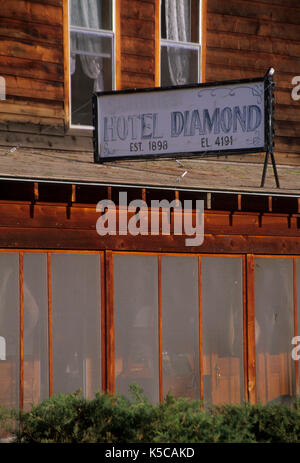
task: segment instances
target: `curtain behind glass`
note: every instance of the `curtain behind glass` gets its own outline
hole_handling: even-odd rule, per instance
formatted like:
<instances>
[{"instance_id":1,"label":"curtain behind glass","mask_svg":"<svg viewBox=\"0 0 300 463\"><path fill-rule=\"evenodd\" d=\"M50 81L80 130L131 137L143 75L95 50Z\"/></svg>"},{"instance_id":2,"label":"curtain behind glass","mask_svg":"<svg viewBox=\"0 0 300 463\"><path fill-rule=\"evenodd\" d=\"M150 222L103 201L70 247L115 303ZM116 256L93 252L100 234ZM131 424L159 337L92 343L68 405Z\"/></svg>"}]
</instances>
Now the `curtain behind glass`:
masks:
<instances>
[{"instance_id":1,"label":"curtain behind glass","mask_svg":"<svg viewBox=\"0 0 300 463\"><path fill-rule=\"evenodd\" d=\"M165 11L166 33L166 39L182 42L189 42L191 34L190 23L190 2L187 0L165 0ZM189 82L189 74L187 70L189 67L188 56L179 49L172 47L168 47L168 60L170 77L173 85L181 85Z\"/></svg>"},{"instance_id":2,"label":"curtain behind glass","mask_svg":"<svg viewBox=\"0 0 300 463\"><path fill-rule=\"evenodd\" d=\"M90 29L102 29L101 10L101 3L97 0L72 0L71 5L70 18L72 26L78 26ZM71 34L70 40L71 44L70 66L71 74L74 74L76 65L76 56L73 50L83 50L86 52L96 55L102 53L98 43L93 39L94 37L88 34ZM94 91L101 91L104 89L103 76L103 58L95 56L79 55L84 73L90 78L94 80Z\"/></svg>"}]
</instances>

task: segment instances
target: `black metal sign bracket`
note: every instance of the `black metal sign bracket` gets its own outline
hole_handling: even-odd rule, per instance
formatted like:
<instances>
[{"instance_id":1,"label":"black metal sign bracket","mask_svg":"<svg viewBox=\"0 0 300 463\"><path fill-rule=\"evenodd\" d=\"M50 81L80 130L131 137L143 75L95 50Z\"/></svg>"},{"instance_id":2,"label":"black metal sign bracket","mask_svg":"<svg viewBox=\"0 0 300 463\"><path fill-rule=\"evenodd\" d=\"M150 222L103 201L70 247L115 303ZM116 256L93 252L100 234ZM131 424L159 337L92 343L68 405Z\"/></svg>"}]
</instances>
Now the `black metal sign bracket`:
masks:
<instances>
[{"instance_id":1,"label":"black metal sign bracket","mask_svg":"<svg viewBox=\"0 0 300 463\"><path fill-rule=\"evenodd\" d=\"M273 78L274 72L274 68L269 68L266 74L265 79L265 100L268 110L266 113L265 125L267 146L262 176L261 183L261 187L264 187L267 169L268 165L269 155L271 156L271 160L277 189L281 187L280 186L277 170L274 154L274 91L275 83Z\"/></svg>"}]
</instances>

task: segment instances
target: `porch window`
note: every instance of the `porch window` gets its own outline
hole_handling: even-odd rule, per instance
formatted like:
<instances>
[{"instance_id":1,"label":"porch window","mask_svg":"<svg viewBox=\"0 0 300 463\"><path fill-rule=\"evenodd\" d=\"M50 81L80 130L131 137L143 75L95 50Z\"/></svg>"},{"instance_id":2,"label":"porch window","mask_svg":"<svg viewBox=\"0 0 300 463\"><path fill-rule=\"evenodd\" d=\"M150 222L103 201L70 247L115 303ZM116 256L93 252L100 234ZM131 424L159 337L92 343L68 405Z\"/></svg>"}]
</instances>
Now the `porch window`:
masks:
<instances>
[{"instance_id":1,"label":"porch window","mask_svg":"<svg viewBox=\"0 0 300 463\"><path fill-rule=\"evenodd\" d=\"M203 393L205 402L214 403L239 403L244 400L243 323L243 270L242 259L238 257L203 257L201 266L202 272L202 289L203 353Z\"/></svg>"},{"instance_id":2,"label":"porch window","mask_svg":"<svg viewBox=\"0 0 300 463\"><path fill-rule=\"evenodd\" d=\"M257 396L261 403L277 402L286 404L291 402L295 393L295 363L291 354L293 346L291 342L294 335L293 262L293 258L255 258L255 340Z\"/></svg>"},{"instance_id":3,"label":"porch window","mask_svg":"<svg viewBox=\"0 0 300 463\"><path fill-rule=\"evenodd\" d=\"M113 20L113 0L69 0L70 42L70 72L71 76L70 83L70 89L71 125L86 127L90 127L93 125L92 116L92 98L93 92L97 91L112 90L114 86L114 43Z\"/></svg>"},{"instance_id":4,"label":"porch window","mask_svg":"<svg viewBox=\"0 0 300 463\"><path fill-rule=\"evenodd\" d=\"M101 315L100 270L100 259L98 254L55 254L51 255L52 279L52 319L53 341L53 393L68 393L81 389L85 397L92 398L96 391L101 390Z\"/></svg>"},{"instance_id":5,"label":"porch window","mask_svg":"<svg viewBox=\"0 0 300 463\"><path fill-rule=\"evenodd\" d=\"M200 18L201 0L161 0L161 21L160 74L160 86L174 86L200 82L200 61L201 43Z\"/></svg>"}]
</instances>

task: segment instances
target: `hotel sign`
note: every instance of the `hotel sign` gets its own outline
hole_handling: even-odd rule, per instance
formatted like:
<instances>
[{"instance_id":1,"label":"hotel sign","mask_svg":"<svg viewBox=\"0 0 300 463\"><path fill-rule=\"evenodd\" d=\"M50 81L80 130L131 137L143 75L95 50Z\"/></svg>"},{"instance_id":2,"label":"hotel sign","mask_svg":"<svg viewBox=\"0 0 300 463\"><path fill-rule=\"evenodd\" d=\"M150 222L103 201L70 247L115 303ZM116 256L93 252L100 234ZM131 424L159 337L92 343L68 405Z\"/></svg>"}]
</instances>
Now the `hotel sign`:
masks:
<instances>
[{"instance_id":1,"label":"hotel sign","mask_svg":"<svg viewBox=\"0 0 300 463\"><path fill-rule=\"evenodd\" d=\"M270 138L269 110L270 104L267 91L268 78L252 79L166 88L143 89L98 93L94 95L93 106L95 131L94 132L94 160L98 163L120 159L128 159L189 156L199 155L260 152L267 151Z\"/></svg>"}]
</instances>

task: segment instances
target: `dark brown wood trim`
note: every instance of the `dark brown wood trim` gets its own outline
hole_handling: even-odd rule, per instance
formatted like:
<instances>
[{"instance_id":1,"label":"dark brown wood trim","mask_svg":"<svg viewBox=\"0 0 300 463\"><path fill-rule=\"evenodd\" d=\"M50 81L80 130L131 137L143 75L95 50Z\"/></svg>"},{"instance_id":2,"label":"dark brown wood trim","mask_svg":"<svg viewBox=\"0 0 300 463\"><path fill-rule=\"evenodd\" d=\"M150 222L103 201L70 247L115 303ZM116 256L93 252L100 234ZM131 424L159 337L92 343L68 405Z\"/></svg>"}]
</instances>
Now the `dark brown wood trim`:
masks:
<instances>
[{"instance_id":1,"label":"dark brown wood trim","mask_svg":"<svg viewBox=\"0 0 300 463\"><path fill-rule=\"evenodd\" d=\"M64 108L65 126L66 130L69 129L70 123L70 103L69 99L70 83L70 76L69 53L69 13L68 0L63 0L63 28L64 62Z\"/></svg>"},{"instance_id":2,"label":"dark brown wood trim","mask_svg":"<svg viewBox=\"0 0 300 463\"><path fill-rule=\"evenodd\" d=\"M298 336L298 308L297 287L297 260L295 256L293 259L293 288L294 310L294 336ZM299 390L299 359L293 362L295 362L295 385L296 393L298 396Z\"/></svg>"},{"instance_id":3,"label":"dark brown wood trim","mask_svg":"<svg viewBox=\"0 0 300 463\"><path fill-rule=\"evenodd\" d=\"M101 376L102 380L101 383L103 392L107 390L107 381L106 360L106 355L107 357L106 348L106 309L105 311L106 303L106 292L105 285L106 277L105 260L104 253L100 252L99 254L100 258L100 288L101 292L100 313L100 317L101 349Z\"/></svg>"},{"instance_id":4,"label":"dark brown wood trim","mask_svg":"<svg viewBox=\"0 0 300 463\"><path fill-rule=\"evenodd\" d=\"M246 256L243 256L243 279L242 283L243 291L243 353L244 375L244 394L245 400L248 400L248 357L247 334L247 269Z\"/></svg>"},{"instance_id":5,"label":"dark brown wood trim","mask_svg":"<svg viewBox=\"0 0 300 463\"><path fill-rule=\"evenodd\" d=\"M24 404L24 284L23 286L24 280L24 271L23 252L19 252L19 286L20 308L20 320L19 318L20 326L20 346L19 344L20 352L20 368L19 389L19 406L22 411Z\"/></svg>"},{"instance_id":6,"label":"dark brown wood trim","mask_svg":"<svg viewBox=\"0 0 300 463\"><path fill-rule=\"evenodd\" d=\"M51 397L53 394L53 349L52 326L52 289L51 266L51 254L47 252L47 270L48 292L48 350L49 372L49 396Z\"/></svg>"},{"instance_id":7,"label":"dark brown wood trim","mask_svg":"<svg viewBox=\"0 0 300 463\"><path fill-rule=\"evenodd\" d=\"M122 63L121 58L121 39L122 35L121 30L121 0L115 0L115 55L116 53L115 60L115 70L116 74L115 79L115 86L116 90L121 90L122 88L122 76L121 67Z\"/></svg>"},{"instance_id":8,"label":"dark brown wood trim","mask_svg":"<svg viewBox=\"0 0 300 463\"><path fill-rule=\"evenodd\" d=\"M105 251L104 255L105 257L106 281L106 287L105 291L106 295L106 349L107 356L106 357L106 364L107 378L106 383L108 391L113 394L115 391L115 340L114 317L114 270L113 253L110 251Z\"/></svg>"},{"instance_id":9,"label":"dark brown wood trim","mask_svg":"<svg viewBox=\"0 0 300 463\"><path fill-rule=\"evenodd\" d=\"M157 255L158 271L158 343L159 365L159 398L161 403L163 400L163 367L162 362L163 364L162 353L162 284L161 255Z\"/></svg>"},{"instance_id":10,"label":"dark brown wood trim","mask_svg":"<svg viewBox=\"0 0 300 463\"><path fill-rule=\"evenodd\" d=\"M250 253L247 257L247 301L247 341L248 375L248 399L251 404L255 404L257 400L256 383L256 368L255 345L255 308L254 285L254 256Z\"/></svg>"},{"instance_id":11,"label":"dark brown wood trim","mask_svg":"<svg viewBox=\"0 0 300 463\"><path fill-rule=\"evenodd\" d=\"M203 329L202 318L202 265L201 256L199 256L198 259L198 287L199 309L199 357L200 379L200 400L203 401L204 399L203 376L203 334L202 327Z\"/></svg>"},{"instance_id":12,"label":"dark brown wood trim","mask_svg":"<svg viewBox=\"0 0 300 463\"><path fill-rule=\"evenodd\" d=\"M160 0L155 0L155 19L154 17L155 23L155 38L154 55L155 67L154 71L155 75L155 85L156 87L160 86Z\"/></svg>"},{"instance_id":13,"label":"dark brown wood trim","mask_svg":"<svg viewBox=\"0 0 300 463\"><path fill-rule=\"evenodd\" d=\"M206 52L207 44L206 46L207 26L207 0L200 0L201 2L201 82L206 82Z\"/></svg>"}]
</instances>

